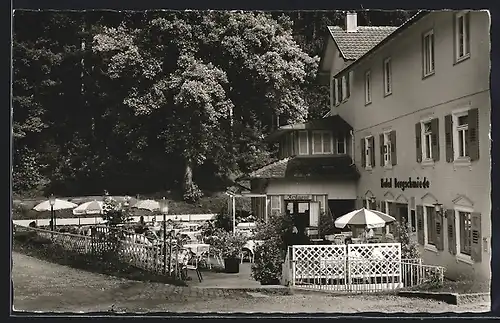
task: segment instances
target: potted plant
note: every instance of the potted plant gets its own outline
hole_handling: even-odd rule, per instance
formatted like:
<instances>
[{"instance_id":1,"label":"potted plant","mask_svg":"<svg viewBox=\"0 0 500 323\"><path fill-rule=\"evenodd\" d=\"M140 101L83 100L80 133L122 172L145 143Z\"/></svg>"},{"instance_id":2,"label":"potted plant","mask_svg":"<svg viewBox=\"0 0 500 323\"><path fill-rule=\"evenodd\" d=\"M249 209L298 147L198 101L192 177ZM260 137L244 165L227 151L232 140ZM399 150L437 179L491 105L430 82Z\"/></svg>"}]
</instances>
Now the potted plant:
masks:
<instances>
[{"instance_id":1,"label":"potted plant","mask_svg":"<svg viewBox=\"0 0 500 323\"><path fill-rule=\"evenodd\" d=\"M242 234L238 232L234 234L223 230L217 230L215 236L218 238L213 240L217 244L214 246L218 251L224 261L224 265L226 273L239 273L240 254L247 241L247 237Z\"/></svg>"}]
</instances>

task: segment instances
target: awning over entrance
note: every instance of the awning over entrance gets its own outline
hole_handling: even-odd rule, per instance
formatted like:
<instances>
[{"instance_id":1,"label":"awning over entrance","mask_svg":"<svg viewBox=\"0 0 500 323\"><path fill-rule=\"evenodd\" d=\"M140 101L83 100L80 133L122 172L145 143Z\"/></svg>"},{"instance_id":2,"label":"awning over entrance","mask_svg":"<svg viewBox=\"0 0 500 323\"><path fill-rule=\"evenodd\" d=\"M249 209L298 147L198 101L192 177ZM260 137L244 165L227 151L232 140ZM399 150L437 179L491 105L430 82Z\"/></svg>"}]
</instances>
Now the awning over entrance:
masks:
<instances>
[{"instance_id":1,"label":"awning over entrance","mask_svg":"<svg viewBox=\"0 0 500 323\"><path fill-rule=\"evenodd\" d=\"M286 158L265 166L247 175L240 178L242 180L260 178L264 179L289 178L310 178L333 179L358 179L360 175L356 167L349 156L339 156L317 157L316 158L295 156L294 157Z\"/></svg>"},{"instance_id":2,"label":"awning over entrance","mask_svg":"<svg viewBox=\"0 0 500 323\"><path fill-rule=\"evenodd\" d=\"M274 141L286 133L293 131L308 130L326 130L335 131L341 133L349 132L352 128L347 122L338 115L330 116L325 118L313 120L303 123L287 125L281 127L266 138L266 141Z\"/></svg>"}]
</instances>

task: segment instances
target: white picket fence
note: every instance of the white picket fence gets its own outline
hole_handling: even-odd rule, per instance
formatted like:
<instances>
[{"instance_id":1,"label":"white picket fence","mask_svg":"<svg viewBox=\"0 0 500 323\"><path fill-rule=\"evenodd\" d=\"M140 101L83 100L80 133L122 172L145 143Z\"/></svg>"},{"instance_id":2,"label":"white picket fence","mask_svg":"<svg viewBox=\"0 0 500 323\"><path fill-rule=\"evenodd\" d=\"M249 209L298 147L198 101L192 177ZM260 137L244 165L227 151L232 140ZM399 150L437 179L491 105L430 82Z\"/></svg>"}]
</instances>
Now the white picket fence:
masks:
<instances>
[{"instance_id":1,"label":"white picket fence","mask_svg":"<svg viewBox=\"0 0 500 323\"><path fill-rule=\"evenodd\" d=\"M437 273L443 277L444 267L423 265L420 260L401 260L401 243L381 243L376 244L323 245L297 245L290 247L283 268L283 283L299 288L318 289L342 292L366 292L387 291L414 286L422 283L431 275Z\"/></svg>"}]
</instances>

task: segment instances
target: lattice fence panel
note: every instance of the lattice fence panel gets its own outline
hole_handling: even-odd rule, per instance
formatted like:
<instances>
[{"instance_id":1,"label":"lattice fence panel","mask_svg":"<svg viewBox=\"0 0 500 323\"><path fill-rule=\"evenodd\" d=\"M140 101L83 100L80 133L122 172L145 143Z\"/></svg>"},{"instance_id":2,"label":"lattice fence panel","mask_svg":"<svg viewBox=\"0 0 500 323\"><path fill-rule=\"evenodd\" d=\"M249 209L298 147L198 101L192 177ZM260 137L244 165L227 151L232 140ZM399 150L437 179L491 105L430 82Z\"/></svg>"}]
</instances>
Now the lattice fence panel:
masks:
<instances>
[{"instance_id":1,"label":"lattice fence panel","mask_svg":"<svg viewBox=\"0 0 500 323\"><path fill-rule=\"evenodd\" d=\"M346 249L345 245L302 245L298 246L293 246L294 279L343 279L345 276L345 269Z\"/></svg>"},{"instance_id":2,"label":"lattice fence panel","mask_svg":"<svg viewBox=\"0 0 500 323\"><path fill-rule=\"evenodd\" d=\"M401 281L401 245L398 243L382 243L380 244L352 244L348 245L347 256L348 277L350 284L363 283L377 284L384 283L397 283Z\"/></svg>"}]
</instances>

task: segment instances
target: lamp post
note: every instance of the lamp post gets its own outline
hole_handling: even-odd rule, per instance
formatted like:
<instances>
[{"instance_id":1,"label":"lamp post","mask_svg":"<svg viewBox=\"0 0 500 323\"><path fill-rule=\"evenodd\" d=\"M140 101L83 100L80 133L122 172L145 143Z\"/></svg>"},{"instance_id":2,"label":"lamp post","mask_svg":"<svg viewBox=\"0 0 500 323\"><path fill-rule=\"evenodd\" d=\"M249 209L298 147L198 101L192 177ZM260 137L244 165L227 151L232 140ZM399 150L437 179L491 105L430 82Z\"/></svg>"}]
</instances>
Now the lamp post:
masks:
<instances>
[{"instance_id":1,"label":"lamp post","mask_svg":"<svg viewBox=\"0 0 500 323\"><path fill-rule=\"evenodd\" d=\"M168 212L168 205L167 201L164 196L159 202L160 206L160 212L162 213L163 219L163 236L164 234L163 241L163 271L165 275L166 273L166 265L167 259L166 261L167 256L166 247L166 216Z\"/></svg>"},{"instance_id":2,"label":"lamp post","mask_svg":"<svg viewBox=\"0 0 500 323\"><path fill-rule=\"evenodd\" d=\"M55 221L55 211L54 213L55 198L53 194L51 194L49 198L49 202L51 210L51 231L54 231L55 229L56 224Z\"/></svg>"}]
</instances>

